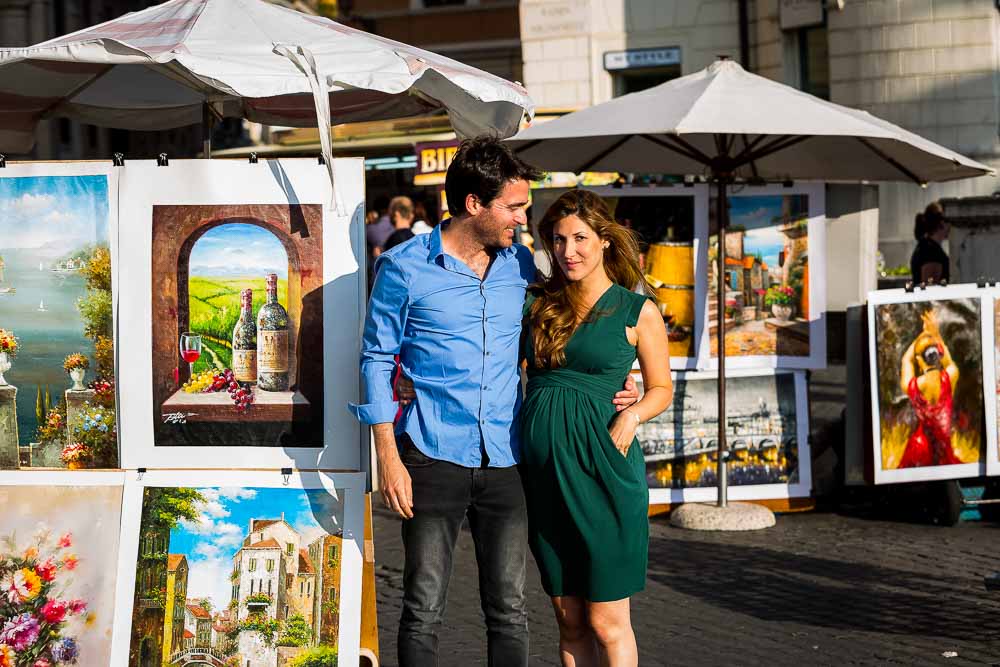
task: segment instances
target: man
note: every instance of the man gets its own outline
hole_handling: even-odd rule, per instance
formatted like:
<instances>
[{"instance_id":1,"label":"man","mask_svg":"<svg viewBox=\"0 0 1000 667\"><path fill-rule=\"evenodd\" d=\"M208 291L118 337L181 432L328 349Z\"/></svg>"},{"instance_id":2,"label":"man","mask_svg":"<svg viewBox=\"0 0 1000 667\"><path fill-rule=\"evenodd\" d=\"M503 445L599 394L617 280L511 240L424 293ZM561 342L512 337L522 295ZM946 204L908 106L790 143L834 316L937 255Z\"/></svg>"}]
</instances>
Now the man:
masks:
<instances>
[{"instance_id":1,"label":"man","mask_svg":"<svg viewBox=\"0 0 1000 667\"><path fill-rule=\"evenodd\" d=\"M520 405L519 344L525 289L536 277L530 251L513 243L514 231L525 223L530 181L539 179L541 173L517 159L506 145L491 136L463 142L448 170L445 187L451 218L424 235L379 256L364 334L361 365L366 387L366 404L351 406L358 418L373 427L381 492L387 505L401 515L405 558L403 606L397 642L400 667L438 665L438 630L443 616L455 545L463 519L468 518L477 556L481 603L487 626L489 664L506 667L527 666L528 640L526 607L524 595L527 531L523 491L516 466L519 459L519 425L516 418ZM397 354L405 376L411 378L415 399L406 406L394 431L393 423L397 410L391 383ZM633 389L625 403L632 403L638 395Z\"/></svg>"},{"instance_id":2,"label":"man","mask_svg":"<svg viewBox=\"0 0 1000 667\"><path fill-rule=\"evenodd\" d=\"M387 251L413 237L415 233L411 230L415 215L413 201L407 196L397 196L390 201L388 213L394 230L385 241L383 251Z\"/></svg>"}]
</instances>

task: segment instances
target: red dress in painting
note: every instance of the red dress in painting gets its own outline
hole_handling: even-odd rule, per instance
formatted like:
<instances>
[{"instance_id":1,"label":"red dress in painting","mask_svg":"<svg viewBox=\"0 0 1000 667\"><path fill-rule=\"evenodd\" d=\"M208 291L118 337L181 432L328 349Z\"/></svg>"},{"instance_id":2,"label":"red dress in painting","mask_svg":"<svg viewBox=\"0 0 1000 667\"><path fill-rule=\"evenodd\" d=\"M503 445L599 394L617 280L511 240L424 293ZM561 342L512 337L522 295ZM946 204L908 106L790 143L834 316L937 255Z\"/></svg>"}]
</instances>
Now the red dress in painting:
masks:
<instances>
[{"instance_id":1,"label":"red dress in painting","mask_svg":"<svg viewBox=\"0 0 1000 667\"><path fill-rule=\"evenodd\" d=\"M918 420L918 428L911 434L898 468L959 464L963 462L955 456L951 443L951 431L953 404L952 386L949 374L941 370L941 390L938 402L932 405L920 394L916 376L910 379L907 393Z\"/></svg>"}]
</instances>

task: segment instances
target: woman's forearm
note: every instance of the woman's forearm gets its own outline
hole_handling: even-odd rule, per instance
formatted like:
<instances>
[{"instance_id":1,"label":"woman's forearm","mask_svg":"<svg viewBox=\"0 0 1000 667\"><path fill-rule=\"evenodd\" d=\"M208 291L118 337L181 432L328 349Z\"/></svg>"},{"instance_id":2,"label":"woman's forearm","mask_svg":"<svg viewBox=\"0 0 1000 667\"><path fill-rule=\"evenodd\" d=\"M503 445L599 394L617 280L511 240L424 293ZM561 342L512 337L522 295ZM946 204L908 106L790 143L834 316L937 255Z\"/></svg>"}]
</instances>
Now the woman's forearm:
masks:
<instances>
[{"instance_id":1,"label":"woman's forearm","mask_svg":"<svg viewBox=\"0 0 1000 667\"><path fill-rule=\"evenodd\" d=\"M662 413L669 406L673 396L673 387L652 387L647 389L641 399L625 410L639 416L640 422L646 422Z\"/></svg>"}]
</instances>

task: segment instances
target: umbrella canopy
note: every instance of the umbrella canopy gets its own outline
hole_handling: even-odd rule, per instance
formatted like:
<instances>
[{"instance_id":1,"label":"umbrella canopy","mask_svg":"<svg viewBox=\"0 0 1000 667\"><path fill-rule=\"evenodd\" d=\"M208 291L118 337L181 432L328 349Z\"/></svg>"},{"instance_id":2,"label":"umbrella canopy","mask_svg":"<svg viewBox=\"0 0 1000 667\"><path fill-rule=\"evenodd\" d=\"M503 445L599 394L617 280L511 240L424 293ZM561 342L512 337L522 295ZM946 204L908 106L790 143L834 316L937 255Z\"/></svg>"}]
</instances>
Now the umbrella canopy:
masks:
<instances>
[{"instance_id":1,"label":"umbrella canopy","mask_svg":"<svg viewBox=\"0 0 1000 667\"><path fill-rule=\"evenodd\" d=\"M156 130L201 123L205 102L221 117L240 117L266 124L300 127L328 127L333 123L406 117L446 108L457 134L468 136L487 131L508 137L516 131L524 113L533 114L533 105L523 87L445 57L259 0L170 0L163 4L33 46L0 51L0 151L24 152L32 148L37 121L52 117L66 117L97 125L136 130ZM325 154L329 158L329 133L322 132Z\"/></svg>"},{"instance_id":2,"label":"umbrella canopy","mask_svg":"<svg viewBox=\"0 0 1000 667\"><path fill-rule=\"evenodd\" d=\"M790 87L750 73L734 61L720 60L699 72L525 129L511 140L520 157L533 164L552 171L613 171L678 174L725 173L767 180L798 179L832 181L913 181L919 183L953 180L993 173L992 169L862 111L830 103Z\"/></svg>"}]
</instances>

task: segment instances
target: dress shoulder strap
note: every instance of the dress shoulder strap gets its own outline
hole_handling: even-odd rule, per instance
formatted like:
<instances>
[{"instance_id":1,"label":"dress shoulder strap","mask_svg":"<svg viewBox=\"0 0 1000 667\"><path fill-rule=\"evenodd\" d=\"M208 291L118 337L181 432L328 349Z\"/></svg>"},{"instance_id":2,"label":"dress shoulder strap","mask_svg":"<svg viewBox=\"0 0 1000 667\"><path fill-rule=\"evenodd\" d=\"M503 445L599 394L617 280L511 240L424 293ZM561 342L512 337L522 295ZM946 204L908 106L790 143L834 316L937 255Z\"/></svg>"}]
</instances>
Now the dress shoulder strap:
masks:
<instances>
[{"instance_id":1,"label":"dress shoulder strap","mask_svg":"<svg viewBox=\"0 0 1000 667\"><path fill-rule=\"evenodd\" d=\"M626 326L634 328L637 324L641 311L647 300L651 300L653 298L647 295L629 291L627 294L626 305Z\"/></svg>"}]
</instances>

